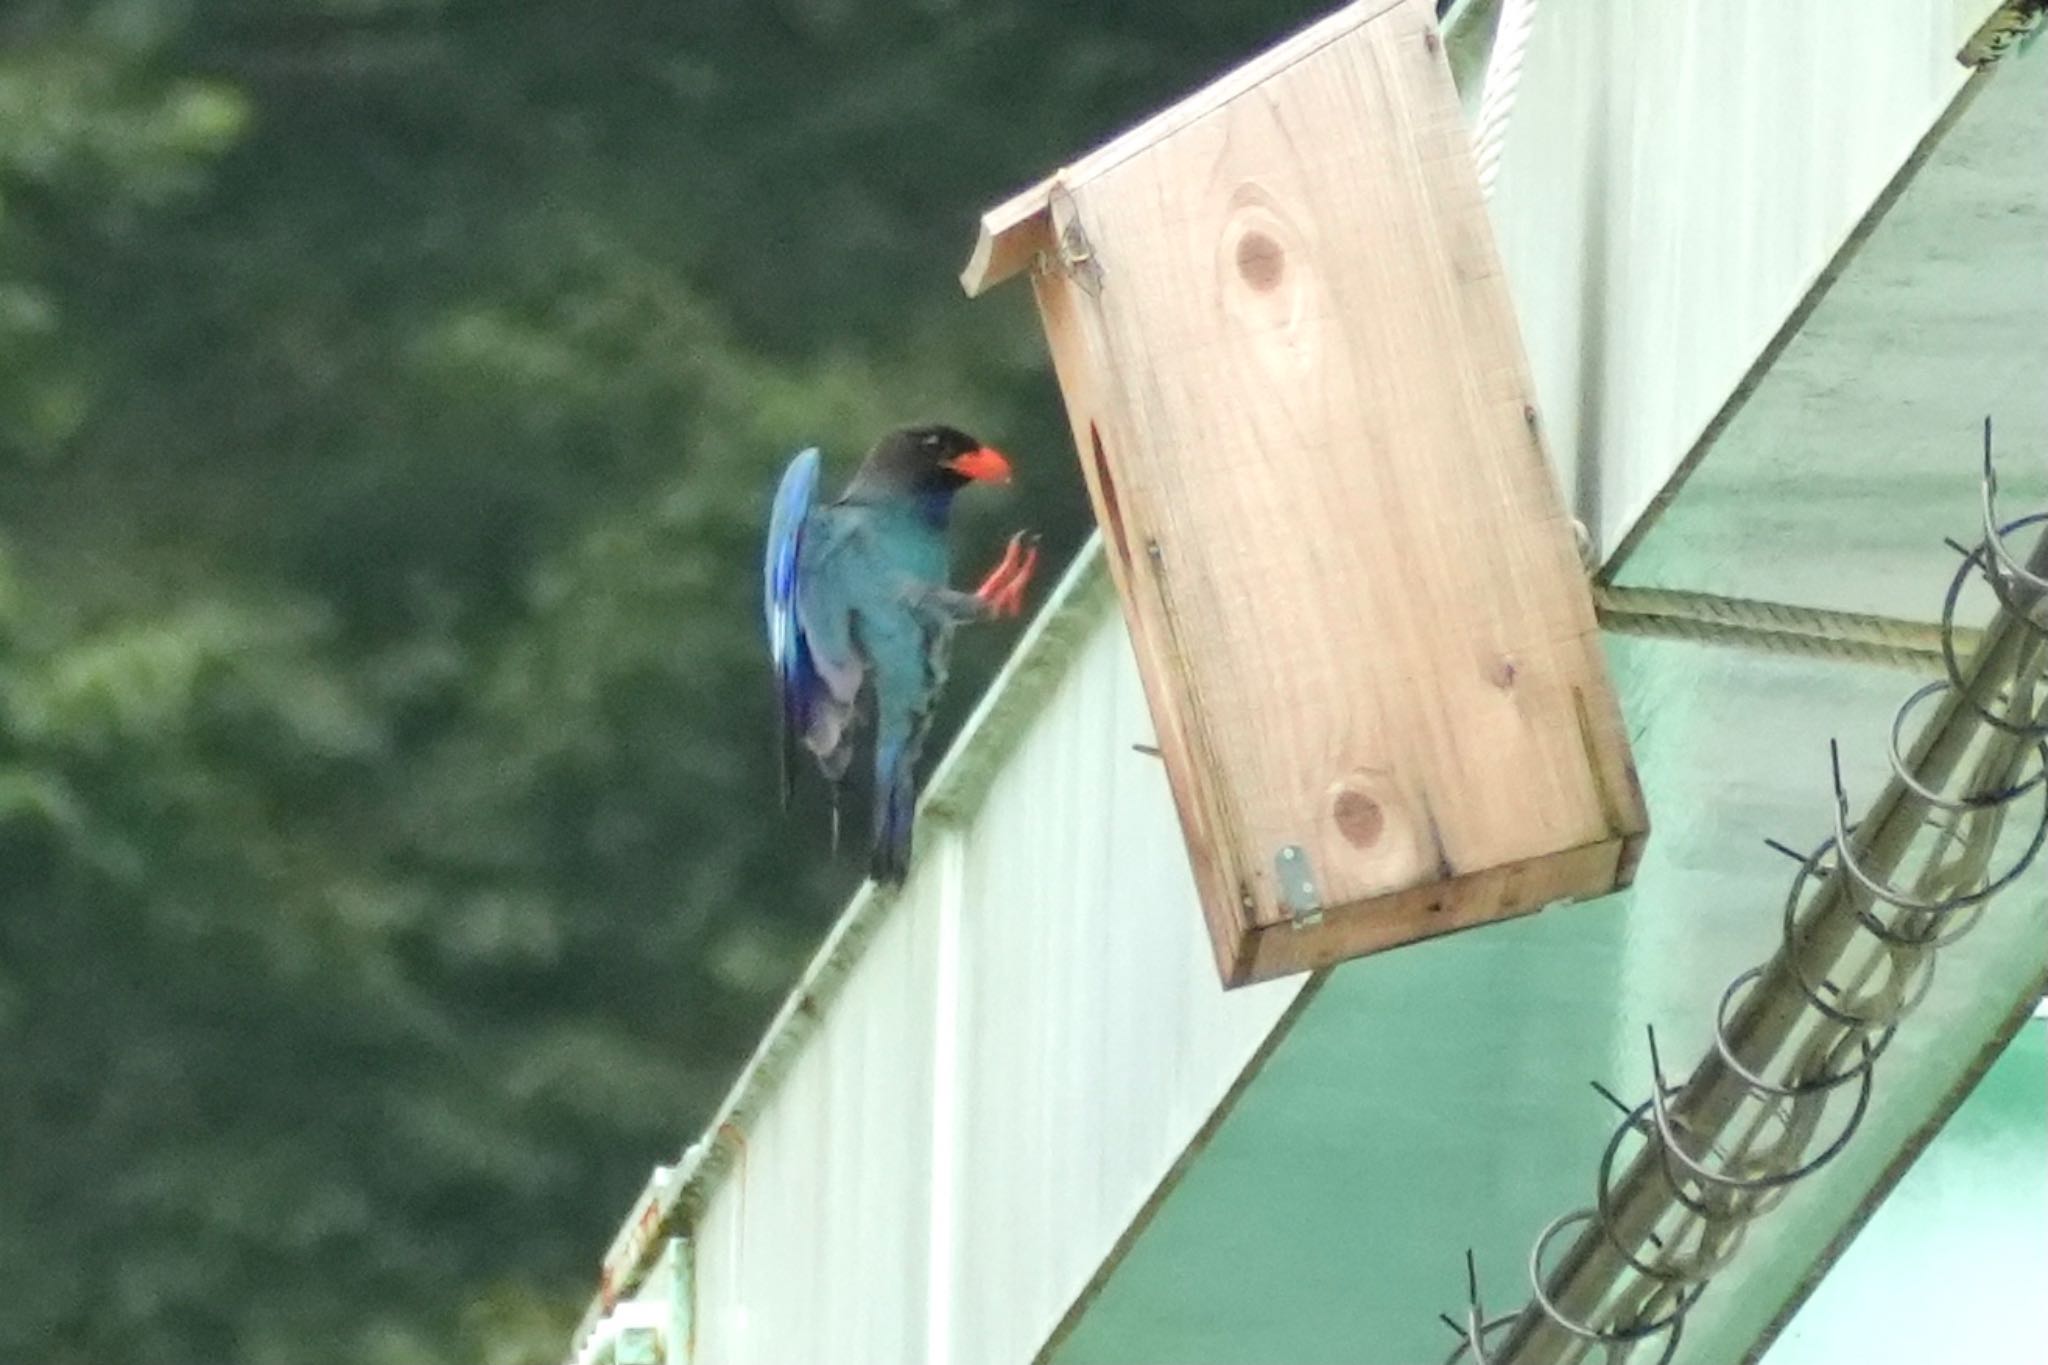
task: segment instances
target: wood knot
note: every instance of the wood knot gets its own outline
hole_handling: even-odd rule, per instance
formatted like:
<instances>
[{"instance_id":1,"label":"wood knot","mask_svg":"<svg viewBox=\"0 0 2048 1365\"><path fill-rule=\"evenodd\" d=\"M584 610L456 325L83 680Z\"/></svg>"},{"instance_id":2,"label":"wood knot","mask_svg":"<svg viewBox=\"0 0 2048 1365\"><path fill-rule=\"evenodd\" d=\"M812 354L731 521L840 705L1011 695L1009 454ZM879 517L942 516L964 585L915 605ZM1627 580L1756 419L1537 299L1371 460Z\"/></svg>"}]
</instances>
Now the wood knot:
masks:
<instances>
[{"instance_id":1,"label":"wood knot","mask_svg":"<svg viewBox=\"0 0 2048 1365\"><path fill-rule=\"evenodd\" d=\"M1302 326L1316 292L1316 262L1309 240L1293 220L1289 207L1258 183L1246 181L1231 191L1215 243L1214 265L1219 304L1234 326L1235 340L1245 348L1244 358L1296 378L1317 359L1312 330Z\"/></svg>"},{"instance_id":2,"label":"wood knot","mask_svg":"<svg viewBox=\"0 0 2048 1365\"><path fill-rule=\"evenodd\" d=\"M1266 293L1279 285L1285 269L1285 251L1273 237L1264 231L1255 229L1245 232L1238 240L1235 253L1237 272L1252 289Z\"/></svg>"},{"instance_id":3,"label":"wood knot","mask_svg":"<svg viewBox=\"0 0 2048 1365\"><path fill-rule=\"evenodd\" d=\"M1377 842L1385 828L1385 813L1379 802L1370 796L1347 786L1338 793L1334 806L1334 819L1338 830L1347 841L1359 848L1366 848Z\"/></svg>"},{"instance_id":4,"label":"wood knot","mask_svg":"<svg viewBox=\"0 0 2048 1365\"><path fill-rule=\"evenodd\" d=\"M1506 691L1514 685L1518 673L1517 665L1512 656L1503 655L1494 662L1487 672L1488 681L1498 688Z\"/></svg>"}]
</instances>

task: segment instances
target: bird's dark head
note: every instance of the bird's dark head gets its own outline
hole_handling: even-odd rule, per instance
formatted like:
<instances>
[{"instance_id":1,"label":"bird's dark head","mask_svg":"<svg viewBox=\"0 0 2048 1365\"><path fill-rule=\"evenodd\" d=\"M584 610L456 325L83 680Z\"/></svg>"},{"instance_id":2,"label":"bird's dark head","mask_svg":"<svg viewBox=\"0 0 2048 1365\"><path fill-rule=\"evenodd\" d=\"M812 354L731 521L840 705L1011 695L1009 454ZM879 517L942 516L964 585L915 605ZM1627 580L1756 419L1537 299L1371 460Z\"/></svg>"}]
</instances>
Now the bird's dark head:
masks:
<instances>
[{"instance_id":1,"label":"bird's dark head","mask_svg":"<svg viewBox=\"0 0 2048 1365\"><path fill-rule=\"evenodd\" d=\"M971 482L1008 483L1011 472L1007 457L967 433L942 423L899 427L883 435L868 454L847 491L848 499L877 501L909 497L941 519L954 493Z\"/></svg>"}]
</instances>

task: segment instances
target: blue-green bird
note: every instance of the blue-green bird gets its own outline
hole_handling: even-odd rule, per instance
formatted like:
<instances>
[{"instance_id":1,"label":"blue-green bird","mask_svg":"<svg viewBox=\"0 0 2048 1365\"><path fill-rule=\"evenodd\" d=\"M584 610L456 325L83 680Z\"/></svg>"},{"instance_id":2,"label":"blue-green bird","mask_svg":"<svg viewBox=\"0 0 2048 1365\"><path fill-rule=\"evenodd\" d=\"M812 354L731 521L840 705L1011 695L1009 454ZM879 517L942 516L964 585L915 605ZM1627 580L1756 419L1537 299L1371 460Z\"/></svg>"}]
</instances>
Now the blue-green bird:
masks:
<instances>
[{"instance_id":1,"label":"blue-green bird","mask_svg":"<svg viewBox=\"0 0 2048 1365\"><path fill-rule=\"evenodd\" d=\"M919 755L946 672L951 634L962 623L1016 615L1037 560L1035 537L1014 535L1002 561L973 594L950 587L948 523L955 494L971 482L1008 482L1011 468L1005 456L955 427L923 424L891 430L876 443L836 501L817 503L821 458L816 447L801 451L786 467L772 505L764 565L764 608L778 701L781 793L785 808L794 782L800 746L811 751L832 789L836 848L839 788L851 765L858 732L872 722L874 755L873 830L870 875L880 883L900 884L909 866Z\"/></svg>"}]
</instances>

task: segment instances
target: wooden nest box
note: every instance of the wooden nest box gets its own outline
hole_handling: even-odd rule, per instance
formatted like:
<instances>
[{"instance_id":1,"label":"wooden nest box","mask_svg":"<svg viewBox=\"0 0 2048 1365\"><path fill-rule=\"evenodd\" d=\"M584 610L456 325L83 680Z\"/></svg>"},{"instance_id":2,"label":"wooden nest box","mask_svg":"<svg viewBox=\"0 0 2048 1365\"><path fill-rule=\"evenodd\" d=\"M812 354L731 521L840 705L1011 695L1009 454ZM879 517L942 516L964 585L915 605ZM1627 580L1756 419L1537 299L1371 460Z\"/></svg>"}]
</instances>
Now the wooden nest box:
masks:
<instances>
[{"instance_id":1,"label":"wooden nest box","mask_svg":"<svg viewBox=\"0 0 2048 1365\"><path fill-rule=\"evenodd\" d=\"M1425 0L1364 0L1331 16L987 214L963 283L971 295L1028 268L1136 654L1223 980L1234 987L1626 886L1649 827L1570 526L1539 440L1531 382L1435 20Z\"/></svg>"}]
</instances>

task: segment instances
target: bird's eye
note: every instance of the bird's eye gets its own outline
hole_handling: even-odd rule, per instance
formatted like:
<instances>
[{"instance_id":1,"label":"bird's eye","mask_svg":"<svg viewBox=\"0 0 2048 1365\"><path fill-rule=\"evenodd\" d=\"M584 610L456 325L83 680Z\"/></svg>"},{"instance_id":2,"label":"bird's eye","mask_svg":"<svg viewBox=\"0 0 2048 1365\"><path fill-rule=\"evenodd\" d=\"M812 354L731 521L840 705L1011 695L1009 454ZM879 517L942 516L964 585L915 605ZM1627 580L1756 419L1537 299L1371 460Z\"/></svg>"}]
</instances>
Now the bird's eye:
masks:
<instances>
[{"instance_id":1,"label":"bird's eye","mask_svg":"<svg viewBox=\"0 0 2048 1365\"><path fill-rule=\"evenodd\" d=\"M921 437L921 445L928 450L937 450L941 444L939 436L935 433L927 433Z\"/></svg>"}]
</instances>

